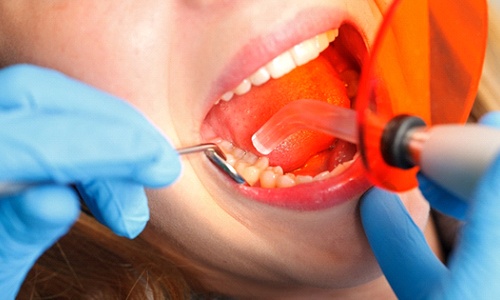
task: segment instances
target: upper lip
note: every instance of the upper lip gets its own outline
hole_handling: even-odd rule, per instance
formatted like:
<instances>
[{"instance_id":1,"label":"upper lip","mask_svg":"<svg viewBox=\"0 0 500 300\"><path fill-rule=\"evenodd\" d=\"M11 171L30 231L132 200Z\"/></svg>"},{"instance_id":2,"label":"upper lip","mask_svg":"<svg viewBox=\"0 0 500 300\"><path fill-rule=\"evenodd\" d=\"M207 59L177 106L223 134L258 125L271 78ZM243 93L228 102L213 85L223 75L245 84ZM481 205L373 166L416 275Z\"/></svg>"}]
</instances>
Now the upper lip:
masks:
<instances>
[{"instance_id":1,"label":"upper lip","mask_svg":"<svg viewBox=\"0 0 500 300\"><path fill-rule=\"evenodd\" d=\"M234 87L260 67L291 47L296 44L313 36L331 29L338 28L346 21L346 13L337 9L326 9L322 7L303 11L280 28L275 31L250 39L230 61L216 81L204 104L202 116L205 116L221 95ZM360 160L359 159L339 177L314 183L309 186L298 186L286 189L273 189L273 192L262 192L263 189L240 186L240 191L248 197L281 206L294 209L319 209L329 207L338 203L359 197L370 185L364 175ZM311 189L313 185L315 201L307 201L303 199L311 198ZM289 201L291 196L293 200Z\"/></svg>"}]
</instances>

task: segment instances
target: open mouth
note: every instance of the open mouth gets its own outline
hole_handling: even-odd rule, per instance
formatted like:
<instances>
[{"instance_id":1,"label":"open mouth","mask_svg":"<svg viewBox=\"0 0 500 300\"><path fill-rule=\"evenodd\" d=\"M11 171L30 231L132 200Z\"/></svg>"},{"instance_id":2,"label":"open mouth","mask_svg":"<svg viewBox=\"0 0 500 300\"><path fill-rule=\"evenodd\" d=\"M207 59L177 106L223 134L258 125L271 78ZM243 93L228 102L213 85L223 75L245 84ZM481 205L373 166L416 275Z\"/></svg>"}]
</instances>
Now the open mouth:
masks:
<instances>
[{"instance_id":1,"label":"open mouth","mask_svg":"<svg viewBox=\"0 0 500 300\"><path fill-rule=\"evenodd\" d=\"M258 200L281 206L300 208L320 208L348 200L360 195L367 187L362 168L357 159L357 150L355 145L321 133L303 130L290 136L267 156L260 156L252 144L251 137L268 119L289 102L300 99L315 99L344 107L352 107L357 94L357 87L362 62L367 51L364 40L353 25L344 24L340 28L326 31L298 44L281 54L246 78L235 88L223 94L206 116L203 127L210 128L211 134L217 136L216 141L226 154L229 161L251 186L240 188L246 194Z\"/></svg>"}]
</instances>

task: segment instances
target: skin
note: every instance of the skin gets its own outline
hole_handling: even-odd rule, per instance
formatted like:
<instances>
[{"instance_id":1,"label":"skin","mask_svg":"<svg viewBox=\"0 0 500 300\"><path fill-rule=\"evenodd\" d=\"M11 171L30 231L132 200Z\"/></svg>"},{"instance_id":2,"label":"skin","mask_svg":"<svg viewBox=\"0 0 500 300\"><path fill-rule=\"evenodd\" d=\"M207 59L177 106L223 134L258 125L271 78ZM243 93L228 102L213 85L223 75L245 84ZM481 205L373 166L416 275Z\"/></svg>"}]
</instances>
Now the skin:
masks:
<instances>
[{"instance_id":1,"label":"skin","mask_svg":"<svg viewBox=\"0 0 500 300\"><path fill-rule=\"evenodd\" d=\"M341 0L280 1L172 0L107 0L79 1L59 0L43 1L5 0L0 2L0 67L25 62L53 68L121 97L139 109L177 146L193 145L203 140L199 132L207 108L225 91L230 89L260 65L252 65L252 57L246 62L235 62L234 58L253 38L261 42L262 49L270 59L294 44L323 31L320 27L311 26L301 29L291 21L307 22L311 11L343 9L343 17L354 22L370 46L382 11L390 1ZM185 266L201 283L205 289L242 297L283 297L322 296L388 298L391 294L366 241L359 220L357 208L360 192L350 201L326 209L302 212L276 207L247 199L237 192L217 170L200 155L183 158L184 172L175 184L165 189L148 191L151 210L151 221L142 236L167 255ZM427 225L428 205L416 190L404 195L403 200L421 229Z\"/></svg>"}]
</instances>

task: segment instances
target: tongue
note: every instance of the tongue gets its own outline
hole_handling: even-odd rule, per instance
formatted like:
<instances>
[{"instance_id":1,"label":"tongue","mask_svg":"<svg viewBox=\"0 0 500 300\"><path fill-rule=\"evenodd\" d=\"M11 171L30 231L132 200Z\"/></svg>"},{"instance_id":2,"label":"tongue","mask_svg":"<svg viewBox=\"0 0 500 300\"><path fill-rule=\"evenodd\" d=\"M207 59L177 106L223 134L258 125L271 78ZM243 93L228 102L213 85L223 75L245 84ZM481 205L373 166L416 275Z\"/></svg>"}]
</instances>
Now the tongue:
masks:
<instances>
[{"instance_id":1,"label":"tongue","mask_svg":"<svg viewBox=\"0 0 500 300\"><path fill-rule=\"evenodd\" d=\"M283 77L275 80L271 80L262 86L253 88L249 93L234 98L228 102L222 102L211 110L207 117L206 121L221 138L230 141L238 147L254 153L258 153L252 144L251 137L267 120L281 108L290 102L299 99L316 99L340 106L349 107L350 101L346 94L345 84L340 78L338 73L325 57L321 56L307 64L297 68ZM319 152L323 153L334 145L335 139L327 135L310 131L299 131L288 138L272 152L268 156L270 160L270 165L280 165L285 172L290 172L305 165L310 158L317 157Z\"/></svg>"}]
</instances>

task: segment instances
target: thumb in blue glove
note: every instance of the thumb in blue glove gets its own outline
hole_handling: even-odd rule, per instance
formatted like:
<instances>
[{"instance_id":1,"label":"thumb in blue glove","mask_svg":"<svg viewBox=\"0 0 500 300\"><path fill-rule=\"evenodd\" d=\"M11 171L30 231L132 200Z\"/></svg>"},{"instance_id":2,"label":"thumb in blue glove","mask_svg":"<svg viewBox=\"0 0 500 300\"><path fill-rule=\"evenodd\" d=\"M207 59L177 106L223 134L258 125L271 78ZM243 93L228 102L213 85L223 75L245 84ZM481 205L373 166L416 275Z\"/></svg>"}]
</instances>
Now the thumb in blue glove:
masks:
<instances>
[{"instance_id":1,"label":"thumb in blue glove","mask_svg":"<svg viewBox=\"0 0 500 300\"><path fill-rule=\"evenodd\" d=\"M497 199L500 194L500 157L491 166L480 182L474 195L473 203L465 219L465 223L459 245L451 257L447 268L436 258L427 244L421 231L412 220L397 196L377 189L372 189L362 197L360 210L363 224L367 237L375 255L386 277L397 296L402 299L500 299L500 285L496 282L500 276L500 257L497 252L500 247L500 206Z\"/></svg>"},{"instance_id":2,"label":"thumb in blue glove","mask_svg":"<svg viewBox=\"0 0 500 300\"><path fill-rule=\"evenodd\" d=\"M68 77L58 72L29 65L19 65L0 70L0 157L9 158L0 160L0 182L52 182L60 184L75 184L95 217L119 235L134 237L141 232L149 218L149 212L143 186L154 187L165 186L172 182L180 173L180 163L177 153L167 141L139 112L123 101Z\"/></svg>"}]
</instances>

